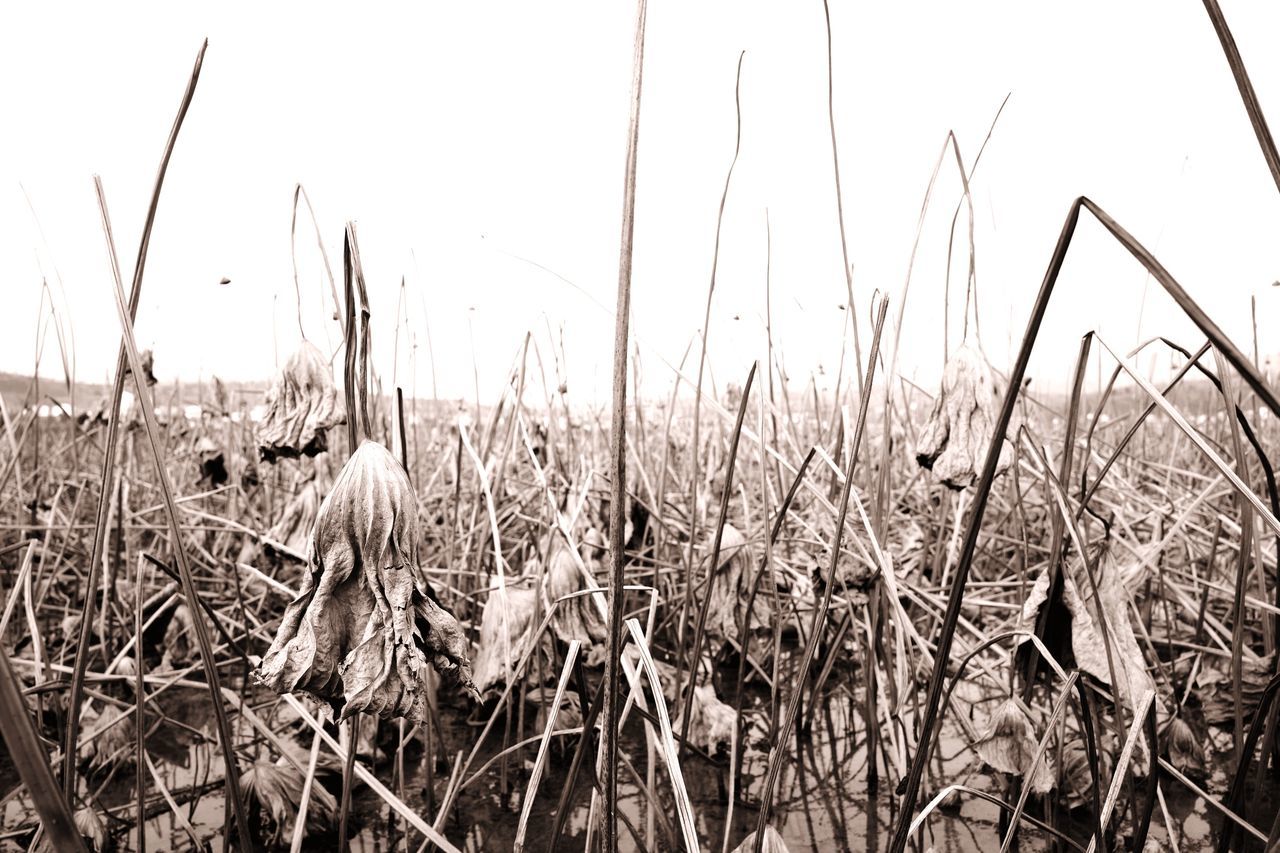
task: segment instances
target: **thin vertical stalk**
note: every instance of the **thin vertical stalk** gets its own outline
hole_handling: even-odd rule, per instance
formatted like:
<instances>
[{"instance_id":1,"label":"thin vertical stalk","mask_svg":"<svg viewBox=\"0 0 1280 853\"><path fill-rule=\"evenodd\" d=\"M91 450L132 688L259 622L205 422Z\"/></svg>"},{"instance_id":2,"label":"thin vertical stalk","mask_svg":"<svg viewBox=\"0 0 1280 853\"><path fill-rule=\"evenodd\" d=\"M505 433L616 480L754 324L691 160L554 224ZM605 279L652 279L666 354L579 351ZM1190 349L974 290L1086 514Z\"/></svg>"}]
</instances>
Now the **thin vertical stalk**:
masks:
<instances>
[{"instance_id":1,"label":"thin vertical stalk","mask_svg":"<svg viewBox=\"0 0 1280 853\"><path fill-rule=\"evenodd\" d=\"M75 825L68 801L59 789L50 768L47 754L38 737L20 687L21 679L12 668L9 657L0 654L0 711L6 723L0 727L0 732L12 760L40 818L42 828L53 849L60 851L86 851L83 839Z\"/></svg>"},{"instance_id":2,"label":"thin vertical stalk","mask_svg":"<svg viewBox=\"0 0 1280 853\"><path fill-rule=\"evenodd\" d=\"M858 327L856 306L854 301L852 281L852 267L849 260L844 217L836 130L834 121L832 35L828 0L823 0L827 55L827 101L837 208L843 263L843 270L846 281L849 316L853 329L856 363L856 374L859 384L859 396L862 391L861 385L863 364ZM837 398L840 391L837 385Z\"/></svg>"},{"instance_id":3,"label":"thin vertical stalk","mask_svg":"<svg viewBox=\"0 0 1280 853\"><path fill-rule=\"evenodd\" d=\"M146 789L146 776L145 763L142 757L145 750L144 708L145 704L145 663L143 651L144 591L144 558L140 556L136 563L134 607L135 708L135 800L137 832L137 853L146 853L145 821L146 813L145 797Z\"/></svg>"},{"instance_id":4,"label":"thin vertical stalk","mask_svg":"<svg viewBox=\"0 0 1280 853\"><path fill-rule=\"evenodd\" d=\"M924 769L928 760L936 727L942 683L982 522L995 477L995 471L1027 365L1078 222L1080 211L1084 207L1153 276L1276 416L1280 417L1280 402L1254 366L1148 250L1092 201L1082 195L1071 204L1033 308L1019 349L983 467L975 489L972 507L938 638L935 660L920 729L920 739L904 785L899 817L889 853L904 851Z\"/></svg>"},{"instance_id":5,"label":"thin vertical stalk","mask_svg":"<svg viewBox=\"0 0 1280 853\"><path fill-rule=\"evenodd\" d=\"M78 750L80 703L87 669L95 602L94 593L97 586L108 523L110 499L112 492L119 425L120 403L124 388L127 359L125 343L121 341L117 356L108 421L107 437L100 478L94 540L90 558L76 652L68 698L68 715L63 757L63 792L70 801L76 791L76 761ZM161 158L140 241L128 304L128 315L131 322L136 316L149 246L162 186L178 135L194 96L208 43L206 39L200 48Z\"/></svg>"},{"instance_id":6,"label":"thin vertical stalk","mask_svg":"<svg viewBox=\"0 0 1280 853\"><path fill-rule=\"evenodd\" d=\"M698 615L693 642L690 652L690 663L688 687L684 694L682 717L680 750L682 755L687 743L701 650L715 575L718 571L723 533L727 519L729 502L732 494L734 471L741 432L753 382L759 363L753 361L742 393L726 465L725 480L719 511L719 515L703 590L703 599ZM747 614L748 623L751 615Z\"/></svg>"},{"instance_id":7,"label":"thin vertical stalk","mask_svg":"<svg viewBox=\"0 0 1280 853\"><path fill-rule=\"evenodd\" d=\"M1202 0L1224 52L1268 168L1278 189L1280 189L1280 156L1238 49L1217 0Z\"/></svg>"},{"instance_id":8,"label":"thin vertical stalk","mask_svg":"<svg viewBox=\"0 0 1280 853\"><path fill-rule=\"evenodd\" d=\"M352 236L349 228L344 235L344 302L345 306L344 349L344 394L348 443L347 454L354 453L358 445L359 429L356 400L357 331L355 313L354 277Z\"/></svg>"},{"instance_id":9,"label":"thin vertical stalk","mask_svg":"<svg viewBox=\"0 0 1280 853\"><path fill-rule=\"evenodd\" d=\"M616 853L618 842L618 808L617 789L619 698L618 691L624 605L624 556L626 511L626 443L625 439L627 362L639 126L643 72L647 0L638 0L633 60L633 74L624 180L618 283L616 301L610 448L610 509L609 513L610 567L608 590L608 629L605 672L603 685L605 718L603 732L605 807L604 848L607 853Z\"/></svg>"},{"instance_id":10,"label":"thin vertical stalk","mask_svg":"<svg viewBox=\"0 0 1280 853\"><path fill-rule=\"evenodd\" d=\"M686 590L676 628L682 638L689 608L693 605L692 590L693 554L696 546L698 520L697 503L700 469L700 425L702 392L708 347L711 308L717 281L718 265L723 217L732 176L740 153L741 133L741 114L740 89L742 62L745 55L743 50L739 56L735 80L735 107L736 125L734 154L727 172L718 212L711 272L701 337L701 346L695 390L691 441L689 445L691 468L689 495L689 543L685 555ZM680 690L684 658L683 652L676 656L676 690Z\"/></svg>"},{"instance_id":11,"label":"thin vertical stalk","mask_svg":"<svg viewBox=\"0 0 1280 853\"><path fill-rule=\"evenodd\" d=\"M244 803L240 797L239 774L234 751L234 741L220 687L220 682L207 625L199 607L200 602L183 542L183 536L169 470L166 466L152 396L147 385L127 306L105 197L100 179L95 176L95 185L112 267L117 311L146 435L156 471L156 475L181 580L181 588L188 605L213 708L223 759L227 795L234 813L242 850L253 850Z\"/></svg>"},{"instance_id":12,"label":"thin vertical stalk","mask_svg":"<svg viewBox=\"0 0 1280 853\"><path fill-rule=\"evenodd\" d=\"M755 853L761 853L772 804L773 795L782 767L782 752L786 745L799 710L799 704L804 692L804 681L810 669L835 587L835 577L857 462L867 419L869 400L889 300L883 299L877 309L866 376L862 386L858 419L845 470L835 529L832 539L830 564L825 577L825 588L821 602L815 613L803 656L797 670L785 716L773 742L761 800L756 830ZM797 761L803 762L803 756L797 753Z\"/></svg>"}]
</instances>

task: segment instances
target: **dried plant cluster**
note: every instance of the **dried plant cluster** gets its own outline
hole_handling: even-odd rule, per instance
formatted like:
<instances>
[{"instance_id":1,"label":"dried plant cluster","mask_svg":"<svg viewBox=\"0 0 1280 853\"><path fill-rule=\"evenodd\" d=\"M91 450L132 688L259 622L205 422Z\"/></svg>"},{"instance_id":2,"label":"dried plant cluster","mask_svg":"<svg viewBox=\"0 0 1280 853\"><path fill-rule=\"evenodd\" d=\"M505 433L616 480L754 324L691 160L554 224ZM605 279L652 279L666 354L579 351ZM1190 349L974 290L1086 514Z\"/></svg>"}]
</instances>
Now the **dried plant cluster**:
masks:
<instances>
[{"instance_id":1,"label":"dried plant cluster","mask_svg":"<svg viewBox=\"0 0 1280 853\"><path fill-rule=\"evenodd\" d=\"M978 348L965 342L958 348L947 363L932 411L918 438L916 456L920 465L930 471L935 479L953 489L965 489L973 484L982 468L994 434L996 411L1002 391L996 374ZM1002 445L997 474L1006 471L1011 463L1011 442Z\"/></svg>"},{"instance_id":2,"label":"dried plant cluster","mask_svg":"<svg viewBox=\"0 0 1280 853\"><path fill-rule=\"evenodd\" d=\"M644 17L641 4L625 194L611 419L571 398L563 373L564 348L531 332L511 380L483 407L381 393L367 343L373 319L352 225L343 244L343 296L331 289L345 347L342 407L327 358L305 340L272 385L260 425L220 381L198 392L201 414L187 415L179 388L157 405L152 357L138 351L124 281L112 267L122 343L110 396L77 420L42 413L40 383L0 410L1 731L8 755L0 839L15 849L344 849L358 836L361 849L600 849L777 851L810 849L1149 850L1263 849L1280 838L1275 757L1280 738L1280 497L1271 456L1280 443L1280 400L1266 377L1141 243L1088 198L1073 202L1008 374L996 372L977 342L977 279L969 245L975 334L952 353L934 396L900 380L887 300L874 303L869 341L862 322L847 325L850 381L803 396L781 371L784 343L766 337L767 357L719 404L705 382L714 272L691 399L679 385L660 406L627 334ZM1085 213L1132 255L1205 336L1198 351L1164 337L1146 343L1183 359L1159 387L1095 332L1083 337L1070 393L1036 395L1022 382L1079 220ZM1204 0L1278 188L1280 158L1216 0ZM159 171L161 181L200 73L201 51ZM975 168L948 134L967 205ZM118 254L101 183L95 183L108 247ZM829 108L838 217L843 227L833 106ZM846 317L859 316L848 262ZM1098 364L1115 370L1107 382L1088 382ZM145 257L160 183L140 243Z\"/></svg>"},{"instance_id":3,"label":"dried plant cluster","mask_svg":"<svg viewBox=\"0 0 1280 853\"><path fill-rule=\"evenodd\" d=\"M304 340L277 376L265 397L266 411L258 433L260 455L264 461L273 462L278 458L296 458L300 456L314 456L327 450L327 430L345 422L345 416L328 362L316 346Z\"/></svg>"},{"instance_id":4,"label":"dried plant cluster","mask_svg":"<svg viewBox=\"0 0 1280 853\"><path fill-rule=\"evenodd\" d=\"M388 719L401 717L420 722L426 714L427 672L429 665L466 690L474 692L467 639L453 615L442 606L423 574L420 558L416 495L402 466L382 444L366 440L344 465L319 510L308 552L310 572L299 595L287 608L275 638L255 675L263 684L279 692L303 691L330 702L342 720L360 711Z\"/></svg>"}]
</instances>

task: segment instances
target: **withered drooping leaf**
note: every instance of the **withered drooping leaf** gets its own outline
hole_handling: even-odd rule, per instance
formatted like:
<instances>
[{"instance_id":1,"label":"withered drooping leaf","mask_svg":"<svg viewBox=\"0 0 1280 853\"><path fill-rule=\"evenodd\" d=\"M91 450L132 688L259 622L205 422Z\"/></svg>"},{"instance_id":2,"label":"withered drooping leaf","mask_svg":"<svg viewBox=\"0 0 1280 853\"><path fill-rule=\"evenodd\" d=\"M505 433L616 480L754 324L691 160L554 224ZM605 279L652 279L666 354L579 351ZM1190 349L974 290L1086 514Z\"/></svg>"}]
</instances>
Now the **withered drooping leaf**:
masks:
<instances>
[{"instance_id":1,"label":"withered drooping leaf","mask_svg":"<svg viewBox=\"0 0 1280 853\"><path fill-rule=\"evenodd\" d=\"M313 474L288 502L281 516L268 532L268 537L297 552L305 551L308 538L314 526L320 506L329 488L332 477L328 463L321 461L327 458L322 456L314 460Z\"/></svg>"},{"instance_id":2,"label":"withered drooping leaf","mask_svg":"<svg viewBox=\"0 0 1280 853\"><path fill-rule=\"evenodd\" d=\"M690 741L696 746L713 756L721 749L727 749L731 747L738 716L732 706L722 701L717 697L713 686L709 684L701 684L694 687L694 697L691 707L689 733ZM680 719L675 722L680 725Z\"/></svg>"},{"instance_id":3,"label":"withered drooping leaf","mask_svg":"<svg viewBox=\"0 0 1280 853\"><path fill-rule=\"evenodd\" d=\"M1001 703L988 721L987 725L973 744L975 750L985 763L1002 772L1025 776L1030 769L1037 749L1037 740L1030 717L1020 702L1013 697ZM1054 777L1049 754L1047 750L1036 766L1030 781L1031 790L1039 795L1048 791L1053 787Z\"/></svg>"},{"instance_id":4,"label":"withered drooping leaf","mask_svg":"<svg viewBox=\"0 0 1280 853\"><path fill-rule=\"evenodd\" d=\"M507 684L515 668L528 652L540 620L535 618L538 610L538 591L530 586L517 587L509 578L507 587L503 590L496 575L492 580L482 616L478 647L474 664L474 681L481 694L486 694ZM538 647L534 654L542 656L542 667L533 659L526 667L526 673L547 672L552 671L554 657L550 634L543 632L537 639Z\"/></svg>"},{"instance_id":5,"label":"withered drooping leaf","mask_svg":"<svg viewBox=\"0 0 1280 853\"><path fill-rule=\"evenodd\" d=\"M1066 738L1063 750L1063 768L1064 782L1062 794L1066 808L1070 810L1093 806L1095 790L1093 773L1083 735L1077 730L1072 732L1075 736ZM1102 749L1097 752L1098 765L1097 771L1100 782L1104 787L1099 797L1105 796L1106 780L1111 779L1114 761L1110 750Z\"/></svg>"},{"instance_id":6,"label":"withered drooping leaf","mask_svg":"<svg viewBox=\"0 0 1280 853\"><path fill-rule=\"evenodd\" d=\"M1093 585L1085 574L1087 568L1078 560L1063 565L1062 600L1071 619L1071 652L1078 667L1108 685L1112 685L1112 666L1115 670L1118 698L1132 712L1147 690L1154 690L1154 684L1134 632L1130 614L1130 594L1123 581L1123 573L1108 548L1097 561L1097 601L1093 592ZM1042 571L1029 591L1020 615L1018 629L1033 631L1039 610L1046 605L1049 589L1048 574ZM1105 622L1105 637L1097 618L1098 604ZM1144 743L1139 740L1140 755ZM1157 696L1157 710L1161 704Z\"/></svg>"},{"instance_id":7,"label":"withered drooping leaf","mask_svg":"<svg viewBox=\"0 0 1280 853\"><path fill-rule=\"evenodd\" d=\"M1063 600L1072 618L1072 652L1079 667L1108 685L1112 684L1112 665L1119 683L1114 685L1119 698L1131 712L1136 712L1138 703L1148 690L1154 690L1154 683L1135 635L1130 615L1130 596L1121 579L1115 562L1108 549L1098 561L1097 602L1093 592L1093 586L1084 574L1088 568L1078 563L1069 570L1064 566ZM1099 603L1106 628L1105 635L1095 616Z\"/></svg>"},{"instance_id":8,"label":"withered drooping leaf","mask_svg":"<svg viewBox=\"0 0 1280 853\"><path fill-rule=\"evenodd\" d=\"M555 606L552 616L551 627L559 639L566 642L576 639L588 647L605 639L607 631L604 619L597 604L592 595L574 595L589 588L582 569L590 566L585 559L582 567L566 542L557 538L547 566L544 584L548 607Z\"/></svg>"},{"instance_id":9,"label":"withered drooping leaf","mask_svg":"<svg viewBox=\"0 0 1280 853\"><path fill-rule=\"evenodd\" d=\"M557 536L549 545L550 555L544 570L540 561L535 559L526 564L520 576L508 579L504 589L496 577L492 578L483 613L474 670L477 687L483 694L507 683L515 667L528 652L544 616L550 612L550 631L537 636L536 658L526 665L524 679L534 688L537 675L555 671L552 636L563 642L578 640L589 648L598 648L607 633L604 620L592 595L575 594L590 588L584 569L592 565L595 546L589 538L584 538L582 567L567 542Z\"/></svg>"},{"instance_id":10,"label":"withered drooping leaf","mask_svg":"<svg viewBox=\"0 0 1280 853\"><path fill-rule=\"evenodd\" d=\"M255 674L262 683L281 693L303 691L330 702L343 719L361 711L389 719L400 717L419 722L424 717L428 664L475 696L466 637L453 615L438 602L419 565L417 498L401 465L381 444L366 440L344 465L319 510L309 549L310 572L299 595L287 608L274 641Z\"/></svg>"},{"instance_id":11,"label":"withered drooping leaf","mask_svg":"<svg viewBox=\"0 0 1280 853\"><path fill-rule=\"evenodd\" d=\"M710 681L710 667L705 657L699 666L698 679L700 683L695 686L690 716L689 739L694 745L714 756L719 750L730 748L736 723L738 718L733 707L718 698ZM683 729L681 697L677 696L677 680L675 667L662 661L655 661L655 668L659 678L665 701L674 714L673 727L678 730ZM628 646L624 653L640 669L640 659L638 651L634 646Z\"/></svg>"},{"instance_id":12,"label":"withered drooping leaf","mask_svg":"<svg viewBox=\"0 0 1280 853\"><path fill-rule=\"evenodd\" d=\"M1224 668L1206 667L1197 679L1205 723L1217 726L1233 726L1235 719L1235 705L1232 675L1229 666ZM1244 722L1249 723L1261 701L1261 697L1267 685L1275 673L1276 653L1253 659L1244 658L1241 663L1241 703Z\"/></svg>"},{"instance_id":13,"label":"withered drooping leaf","mask_svg":"<svg viewBox=\"0 0 1280 853\"><path fill-rule=\"evenodd\" d=\"M157 385L157 380L153 373L154 365L154 355L152 349L145 349L140 354L140 360L143 373L143 380L148 387ZM127 382L131 378L132 374L132 370L130 365L126 363L125 370L125 377Z\"/></svg>"},{"instance_id":14,"label":"withered drooping leaf","mask_svg":"<svg viewBox=\"0 0 1280 853\"><path fill-rule=\"evenodd\" d=\"M259 454L264 461L274 462L277 457L295 458L301 455L312 456L327 450L327 430L346 421L328 363L320 350L305 340L290 358L265 395L266 413L258 429Z\"/></svg>"},{"instance_id":15,"label":"withered drooping leaf","mask_svg":"<svg viewBox=\"0 0 1280 853\"><path fill-rule=\"evenodd\" d=\"M186 604L180 604L175 609L164 633L161 669L166 670L183 666L193 661L196 646L195 631L191 612Z\"/></svg>"},{"instance_id":16,"label":"withered drooping leaf","mask_svg":"<svg viewBox=\"0 0 1280 853\"><path fill-rule=\"evenodd\" d=\"M985 461L998 417L1000 385L994 371L978 349L965 342L959 347L945 366L940 388L931 413L918 438L916 456L918 464L931 471L935 479L958 491L973 484ZM1011 443L1006 439L1001 449L997 475L1006 471L1011 461ZM1007 434L1017 434L1012 424Z\"/></svg>"},{"instance_id":17,"label":"withered drooping leaf","mask_svg":"<svg viewBox=\"0 0 1280 853\"><path fill-rule=\"evenodd\" d=\"M264 829L265 841L273 845L285 844L292 837L294 824L299 810L305 780L295 767L282 758L276 763L257 761L240 775L241 797L244 802L254 808ZM333 823L337 810L336 798L321 785L317 783L312 785L303 835L319 834L327 830Z\"/></svg>"},{"instance_id":18,"label":"withered drooping leaf","mask_svg":"<svg viewBox=\"0 0 1280 853\"><path fill-rule=\"evenodd\" d=\"M228 480L229 476L226 468L224 452L208 436L201 436L195 445L195 453L198 459L200 475L199 482L207 487L216 487L224 485Z\"/></svg>"},{"instance_id":19,"label":"withered drooping leaf","mask_svg":"<svg viewBox=\"0 0 1280 853\"><path fill-rule=\"evenodd\" d=\"M726 523L722 532L718 566L715 570L710 585L710 600L707 606L706 634L708 638L721 644L740 640L745 610L751 604L748 629L754 632L770 630L773 622L772 597L764 586L766 582L763 578L753 600L751 594L751 584L756 581L753 560L744 535L733 524Z\"/></svg>"},{"instance_id":20,"label":"withered drooping leaf","mask_svg":"<svg viewBox=\"0 0 1280 853\"><path fill-rule=\"evenodd\" d=\"M1193 778L1204 778L1206 774L1206 759L1204 747L1201 741L1195 734L1190 725L1180 717L1173 717L1164 733L1165 750L1170 762L1176 769Z\"/></svg>"}]
</instances>

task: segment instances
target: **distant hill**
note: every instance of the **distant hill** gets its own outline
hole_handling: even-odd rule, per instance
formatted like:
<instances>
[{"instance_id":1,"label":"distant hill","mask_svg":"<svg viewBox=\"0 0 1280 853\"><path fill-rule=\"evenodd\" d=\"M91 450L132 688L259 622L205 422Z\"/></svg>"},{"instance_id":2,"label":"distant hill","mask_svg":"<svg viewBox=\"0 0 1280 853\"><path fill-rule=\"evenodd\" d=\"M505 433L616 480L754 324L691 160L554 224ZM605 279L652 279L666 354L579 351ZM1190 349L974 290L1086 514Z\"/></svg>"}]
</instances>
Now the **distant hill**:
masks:
<instances>
[{"instance_id":1,"label":"distant hill","mask_svg":"<svg viewBox=\"0 0 1280 853\"><path fill-rule=\"evenodd\" d=\"M206 382L160 382L153 390L158 403L167 403L180 394L181 402L197 402L214 397L214 382L210 380ZM20 407L35 396L34 378L29 375L0 372L0 395L11 409ZM64 381L41 376L39 380L39 399L47 403L50 398L68 407L72 398ZM104 384L77 382L74 389L77 408L82 409L91 406L109 393L110 387ZM257 402L268 385L267 379L258 382L224 381L224 388L235 402L237 395L243 394L252 402Z\"/></svg>"},{"instance_id":2,"label":"distant hill","mask_svg":"<svg viewBox=\"0 0 1280 853\"><path fill-rule=\"evenodd\" d=\"M157 406L196 404L215 401L216 395L213 378L203 382L159 382L152 390ZM0 394L12 415L35 397L33 376L0 371ZM237 410L242 404L251 407L260 403L269 385L269 380L257 381L223 381L223 387L230 407ZM434 418L449 418L460 409L471 409L461 400L433 400L419 398L416 405L419 415ZM75 386L76 410L83 412L106 398L112 388L104 384L77 382ZM71 396L64 381L41 376L39 380L39 401L47 405L51 398L70 410ZM411 398L406 398L406 409L414 402ZM132 385L128 383L125 391L132 392ZM389 404L390 397L384 392L383 397Z\"/></svg>"}]
</instances>

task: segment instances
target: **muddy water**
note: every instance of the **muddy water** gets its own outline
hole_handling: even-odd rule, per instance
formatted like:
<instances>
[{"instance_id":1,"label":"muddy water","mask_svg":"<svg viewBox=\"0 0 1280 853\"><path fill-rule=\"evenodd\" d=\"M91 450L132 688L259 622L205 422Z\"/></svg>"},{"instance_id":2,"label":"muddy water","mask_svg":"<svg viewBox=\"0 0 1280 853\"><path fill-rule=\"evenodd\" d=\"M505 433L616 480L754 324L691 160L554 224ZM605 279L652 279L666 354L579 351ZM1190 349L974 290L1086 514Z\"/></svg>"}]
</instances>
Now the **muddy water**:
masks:
<instances>
[{"instance_id":1,"label":"muddy water","mask_svg":"<svg viewBox=\"0 0 1280 853\"><path fill-rule=\"evenodd\" d=\"M875 796L868 791L865 742L860 715L846 692L837 690L797 741L805 762L789 762L780 781L773 822L792 851L884 850L893 827L892 794L883 784ZM462 793L445 831L452 843L466 851L505 851L512 850L524 791L536 750L532 745L507 759L505 787L498 763ZM148 736L147 747L166 787L177 796L186 788L220 778L222 771L205 696L193 691L168 691L162 695L166 713L191 728L163 723ZM939 851L986 851L1000 848L995 805L963 794L933 814L922 834L923 845ZM704 850L723 850L728 819L728 759L689 755L682 765ZM728 830L728 849L733 849L754 827L758 813L752 805L761 788L767 757L768 708L763 696L751 695L745 713L748 722L742 778L745 796L739 793ZM353 796L354 850L370 853L418 848L416 832L406 845L403 826L375 794L360 786ZM533 807L526 837L528 850L547 849L576 736L559 739ZM1202 800L1187 794L1178 783L1168 780L1162 787L1180 850L1209 850L1218 818ZM429 767L420 741L406 749L404 797L421 815L434 815L449 779L447 766ZM939 748L934 774L998 795L1001 781L984 772L958 732L948 727ZM183 801L181 811L204 845L217 850L226 820L220 787L192 802ZM479 732L462 706L441 707L444 750L450 756L470 750ZM167 811L147 823L148 848L154 850L198 849L179 820ZM583 850L587 836L589 788L579 781L559 850ZM112 777L95 777L102 806L128 806L132 800L133 770L127 763ZM643 837L646 801L637 784L620 781L621 808ZM627 728L624 748L642 776L646 770L642 728L634 723ZM667 832L678 832L675 806L667 799L665 812L650 850L672 849ZM1021 834L1023 851L1051 850L1047 835L1028 828ZM1164 819L1157 808L1151 827L1151 849L1169 849ZM500 752L500 733L482 748L474 768ZM22 802L12 798L6 805L7 824L12 827L21 822ZM332 849L337 839L334 834L309 841L306 849ZM628 851L643 850L624 827L619 848ZM390 752L393 731L384 726L382 742ZM528 706L526 727L533 732L535 708ZM390 779L390 763L379 766L379 778ZM1221 767L1210 784L1226 783ZM665 788L665 771L657 768L661 788ZM128 849L134 846L132 833L122 841Z\"/></svg>"}]
</instances>

